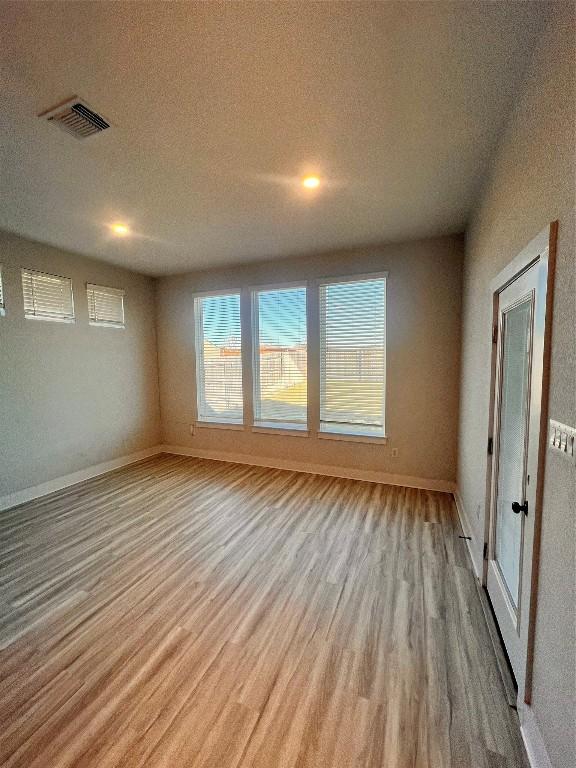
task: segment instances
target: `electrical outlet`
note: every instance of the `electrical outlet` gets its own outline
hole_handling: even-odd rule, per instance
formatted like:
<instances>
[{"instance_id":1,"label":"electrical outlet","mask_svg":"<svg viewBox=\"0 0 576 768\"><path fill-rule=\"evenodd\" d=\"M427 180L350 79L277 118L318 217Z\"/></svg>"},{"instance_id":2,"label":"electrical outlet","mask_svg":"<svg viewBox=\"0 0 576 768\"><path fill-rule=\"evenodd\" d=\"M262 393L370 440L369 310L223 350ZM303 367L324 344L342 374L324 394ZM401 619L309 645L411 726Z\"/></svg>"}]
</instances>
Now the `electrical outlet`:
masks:
<instances>
[{"instance_id":1,"label":"electrical outlet","mask_svg":"<svg viewBox=\"0 0 576 768\"><path fill-rule=\"evenodd\" d=\"M476 515L477 519L480 519L481 509L481 505L479 504L477 504L476 511Z\"/></svg>"},{"instance_id":2,"label":"electrical outlet","mask_svg":"<svg viewBox=\"0 0 576 768\"><path fill-rule=\"evenodd\" d=\"M549 449L576 465L576 428L566 425L551 419L549 430Z\"/></svg>"},{"instance_id":3,"label":"electrical outlet","mask_svg":"<svg viewBox=\"0 0 576 768\"><path fill-rule=\"evenodd\" d=\"M398 458L399 456L399 449L396 447L391 449L391 457L394 458Z\"/></svg>"},{"instance_id":4,"label":"electrical outlet","mask_svg":"<svg viewBox=\"0 0 576 768\"><path fill-rule=\"evenodd\" d=\"M191 423L193 424L190 424L190 434L193 435L195 434L195 424Z\"/></svg>"}]
</instances>

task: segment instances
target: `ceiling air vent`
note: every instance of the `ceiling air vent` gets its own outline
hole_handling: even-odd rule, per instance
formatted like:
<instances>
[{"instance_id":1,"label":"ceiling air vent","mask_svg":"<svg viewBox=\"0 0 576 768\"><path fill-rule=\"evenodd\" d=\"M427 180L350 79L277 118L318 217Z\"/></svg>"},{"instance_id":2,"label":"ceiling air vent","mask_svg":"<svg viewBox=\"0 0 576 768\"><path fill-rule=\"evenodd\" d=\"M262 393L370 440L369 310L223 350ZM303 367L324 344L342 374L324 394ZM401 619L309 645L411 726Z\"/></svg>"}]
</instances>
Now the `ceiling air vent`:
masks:
<instances>
[{"instance_id":1,"label":"ceiling air vent","mask_svg":"<svg viewBox=\"0 0 576 768\"><path fill-rule=\"evenodd\" d=\"M106 130L110 125L103 117L92 110L81 100L75 97L58 106L40 114L39 117L43 117L79 139L83 139Z\"/></svg>"}]
</instances>

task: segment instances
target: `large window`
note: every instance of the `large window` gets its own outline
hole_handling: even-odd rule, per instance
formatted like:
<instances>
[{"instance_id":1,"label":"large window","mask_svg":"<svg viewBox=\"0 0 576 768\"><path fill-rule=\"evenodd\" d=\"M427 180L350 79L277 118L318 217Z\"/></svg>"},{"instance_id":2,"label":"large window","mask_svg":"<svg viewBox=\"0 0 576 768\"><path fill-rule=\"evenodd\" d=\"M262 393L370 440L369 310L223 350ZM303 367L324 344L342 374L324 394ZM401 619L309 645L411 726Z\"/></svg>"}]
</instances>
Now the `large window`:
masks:
<instances>
[{"instance_id":1,"label":"large window","mask_svg":"<svg viewBox=\"0 0 576 768\"><path fill-rule=\"evenodd\" d=\"M386 281L384 277L325 283L320 286L320 432L363 435L384 436L385 370L385 317Z\"/></svg>"},{"instance_id":2,"label":"large window","mask_svg":"<svg viewBox=\"0 0 576 768\"><path fill-rule=\"evenodd\" d=\"M197 406L198 420L208 422L243 423L243 403L240 306L240 293L231 293L208 296L196 297L195 302L197 392Z\"/></svg>"},{"instance_id":3,"label":"large window","mask_svg":"<svg viewBox=\"0 0 576 768\"><path fill-rule=\"evenodd\" d=\"M29 319L39 319L64 322L74 322L74 308L71 279L27 269L22 269L22 280L24 303L25 317Z\"/></svg>"},{"instance_id":4,"label":"large window","mask_svg":"<svg viewBox=\"0 0 576 768\"><path fill-rule=\"evenodd\" d=\"M293 426L300 429L307 424L307 346L306 287L291 287L287 288L255 291L253 295L254 403L254 413L255 423L260 426Z\"/></svg>"},{"instance_id":5,"label":"large window","mask_svg":"<svg viewBox=\"0 0 576 768\"><path fill-rule=\"evenodd\" d=\"M198 422L220 426L244 425L257 431L275 429L307 436L309 423L325 438L375 441L385 437L386 275L381 274L322 280L311 284L253 288L250 295L234 291L198 295L194 302ZM243 353L243 338L251 347L251 356ZM253 420L245 421L244 400ZM253 383L249 390L243 392L243 380ZM311 307L317 307L320 312L308 315ZM309 341L314 354L309 361Z\"/></svg>"}]
</instances>

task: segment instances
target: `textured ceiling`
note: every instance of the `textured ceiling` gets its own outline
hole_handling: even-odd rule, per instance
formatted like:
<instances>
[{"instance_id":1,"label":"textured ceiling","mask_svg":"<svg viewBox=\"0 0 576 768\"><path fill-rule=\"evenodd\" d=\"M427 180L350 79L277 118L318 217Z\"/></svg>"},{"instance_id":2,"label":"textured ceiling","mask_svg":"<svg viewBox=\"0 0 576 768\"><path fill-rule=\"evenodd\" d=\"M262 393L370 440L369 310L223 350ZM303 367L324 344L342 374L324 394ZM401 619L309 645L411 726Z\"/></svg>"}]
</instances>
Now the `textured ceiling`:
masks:
<instances>
[{"instance_id":1,"label":"textured ceiling","mask_svg":"<svg viewBox=\"0 0 576 768\"><path fill-rule=\"evenodd\" d=\"M462 230L542 22L545 4L504 2L246 3L0 2L1 228L154 275L453 232ZM74 95L79 95L113 124L112 129L80 142L35 115ZM296 180L306 171L316 171L326 182L317 194L304 194ZM120 240L109 237L105 225L119 219L130 222L135 237Z\"/></svg>"}]
</instances>

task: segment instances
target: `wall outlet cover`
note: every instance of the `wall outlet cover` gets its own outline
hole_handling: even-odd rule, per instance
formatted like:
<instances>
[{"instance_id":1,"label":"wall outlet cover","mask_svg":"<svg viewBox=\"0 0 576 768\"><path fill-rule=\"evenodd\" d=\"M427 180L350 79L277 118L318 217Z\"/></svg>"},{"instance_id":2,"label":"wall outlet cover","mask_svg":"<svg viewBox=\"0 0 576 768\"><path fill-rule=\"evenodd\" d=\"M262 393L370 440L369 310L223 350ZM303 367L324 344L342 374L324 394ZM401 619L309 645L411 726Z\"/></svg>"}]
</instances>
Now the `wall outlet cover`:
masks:
<instances>
[{"instance_id":1,"label":"wall outlet cover","mask_svg":"<svg viewBox=\"0 0 576 768\"><path fill-rule=\"evenodd\" d=\"M576 428L561 423L551 419L549 425L549 450L567 460L573 464L576 464Z\"/></svg>"}]
</instances>

